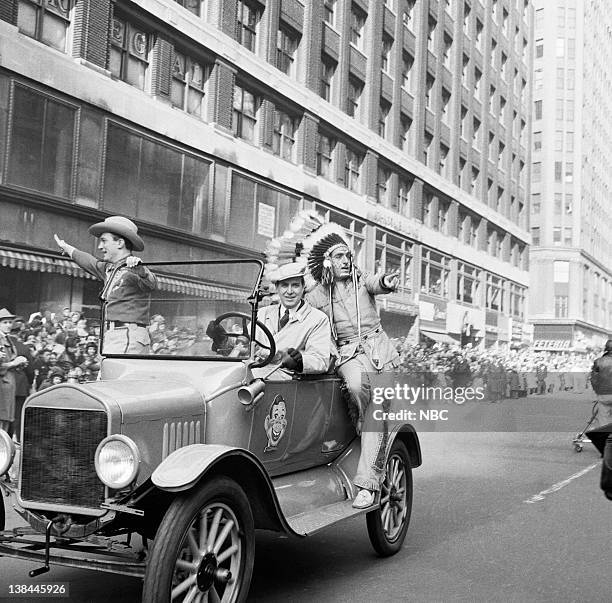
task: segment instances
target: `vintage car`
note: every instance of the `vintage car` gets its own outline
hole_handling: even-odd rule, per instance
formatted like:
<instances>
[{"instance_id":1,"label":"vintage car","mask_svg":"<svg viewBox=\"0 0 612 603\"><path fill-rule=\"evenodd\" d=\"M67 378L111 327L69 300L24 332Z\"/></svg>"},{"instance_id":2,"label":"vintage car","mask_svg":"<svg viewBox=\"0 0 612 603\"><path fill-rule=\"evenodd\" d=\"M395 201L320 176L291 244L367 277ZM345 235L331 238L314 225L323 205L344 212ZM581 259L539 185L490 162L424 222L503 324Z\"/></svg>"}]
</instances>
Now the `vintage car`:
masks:
<instances>
[{"instance_id":1,"label":"vintage car","mask_svg":"<svg viewBox=\"0 0 612 603\"><path fill-rule=\"evenodd\" d=\"M258 307L268 299L262 287L263 262L257 260L151 263L159 284L150 297L150 355L144 356L104 354L98 380L86 383L62 383L32 394L23 408L20 448L2 431L0 437L0 556L39 561L42 566L29 572L32 577L48 571L51 563L143 578L143 601L243 601L247 597L254 564L255 528L283 532L299 539L347 518L364 513L371 542L381 556L397 553L406 535L412 507L412 468L421 465L420 441L411 425L390 428L384 482L377 504L361 512L350 505L356 492L353 482L361 447L349 417L339 378L330 370L329 374L277 378L274 339L264 325L256 321ZM211 319L224 328L229 344L216 348L205 334ZM5 531L5 497L28 525ZM252 373L268 373L258 380ZM105 327L103 308L101 339Z\"/></svg>"}]
</instances>

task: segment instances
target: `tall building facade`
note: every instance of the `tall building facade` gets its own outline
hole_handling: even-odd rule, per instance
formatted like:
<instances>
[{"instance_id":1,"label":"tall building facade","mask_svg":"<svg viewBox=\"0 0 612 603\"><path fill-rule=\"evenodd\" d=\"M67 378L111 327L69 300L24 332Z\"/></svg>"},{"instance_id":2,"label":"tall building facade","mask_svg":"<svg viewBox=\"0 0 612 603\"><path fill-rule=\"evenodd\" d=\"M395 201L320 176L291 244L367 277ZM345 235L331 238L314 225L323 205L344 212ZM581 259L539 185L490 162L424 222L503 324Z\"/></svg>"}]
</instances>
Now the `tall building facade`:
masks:
<instances>
[{"instance_id":1,"label":"tall building facade","mask_svg":"<svg viewBox=\"0 0 612 603\"><path fill-rule=\"evenodd\" d=\"M612 19L609 3L598 0L536 0L535 5L535 24L532 141L531 223L532 245L530 257L531 266L530 319L534 324L535 345L542 349L581 349L601 346L612 329L612 256L609 245L612 234L611 196L612 190Z\"/></svg>"},{"instance_id":2,"label":"tall building facade","mask_svg":"<svg viewBox=\"0 0 612 603\"><path fill-rule=\"evenodd\" d=\"M147 242L145 259L196 259L261 255L268 240L283 231L298 208L315 208L343 226L354 244L359 265L366 270L400 270L400 289L379 302L383 323L397 335L488 344L518 342L523 331L528 280L529 86L532 8L528 0L214 0L0 0L0 252L1 302L23 313L52 305L93 308L98 285L53 252L54 231L83 249L94 250L86 226L109 214L134 216Z\"/></svg>"}]
</instances>

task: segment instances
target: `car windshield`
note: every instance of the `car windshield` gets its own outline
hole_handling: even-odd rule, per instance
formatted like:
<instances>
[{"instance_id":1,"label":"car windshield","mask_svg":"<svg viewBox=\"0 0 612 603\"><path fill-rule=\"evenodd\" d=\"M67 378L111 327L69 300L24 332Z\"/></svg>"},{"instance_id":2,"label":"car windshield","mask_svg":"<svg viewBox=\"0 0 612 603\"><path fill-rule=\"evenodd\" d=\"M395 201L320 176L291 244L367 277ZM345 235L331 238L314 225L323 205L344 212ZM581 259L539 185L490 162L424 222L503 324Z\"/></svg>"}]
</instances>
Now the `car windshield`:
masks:
<instances>
[{"instance_id":1,"label":"car windshield","mask_svg":"<svg viewBox=\"0 0 612 603\"><path fill-rule=\"evenodd\" d=\"M250 356L251 305L248 300L258 288L264 263L257 260L233 260L229 261L147 263L146 267L156 276L153 290L131 292L134 298L111 302L103 308L101 331L102 344L101 351L104 356L143 356L219 359L239 361Z\"/></svg>"}]
</instances>

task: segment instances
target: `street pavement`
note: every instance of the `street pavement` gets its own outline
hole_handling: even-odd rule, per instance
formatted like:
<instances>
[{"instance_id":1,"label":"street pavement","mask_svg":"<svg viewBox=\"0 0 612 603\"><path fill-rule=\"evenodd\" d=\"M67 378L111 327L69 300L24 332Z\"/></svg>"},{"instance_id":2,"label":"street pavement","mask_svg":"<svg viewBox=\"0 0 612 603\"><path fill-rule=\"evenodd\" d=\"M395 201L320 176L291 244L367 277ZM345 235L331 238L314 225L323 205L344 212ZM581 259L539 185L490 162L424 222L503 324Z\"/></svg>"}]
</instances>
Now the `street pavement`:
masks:
<instances>
[{"instance_id":1,"label":"street pavement","mask_svg":"<svg viewBox=\"0 0 612 603\"><path fill-rule=\"evenodd\" d=\"M581 454L574 451L571 440L590 416L591 398L588 394L555 394L496 403L501 409L511 404L529 419L530 429L541 431L504 433L423 433L421 439L424 465L414 470L414 501L411 521L404 547L395 557L380 559L370 546L363 516L355 518L300 541L265 532L258 534L254 577L250 595L250 601L345 602L367 601L464 602L560 602L612 600L609 560L612 505L599 490L600 456L589 443ZM11 583L70 582L70 600L96 603L140 601L141 588L138 580L82 570L54 567L50 573L33 580L26 575L35 564L0 558L0 587ZM11 528L19 519L12 510L7 521Z\"/></svg>"}]
</instances>

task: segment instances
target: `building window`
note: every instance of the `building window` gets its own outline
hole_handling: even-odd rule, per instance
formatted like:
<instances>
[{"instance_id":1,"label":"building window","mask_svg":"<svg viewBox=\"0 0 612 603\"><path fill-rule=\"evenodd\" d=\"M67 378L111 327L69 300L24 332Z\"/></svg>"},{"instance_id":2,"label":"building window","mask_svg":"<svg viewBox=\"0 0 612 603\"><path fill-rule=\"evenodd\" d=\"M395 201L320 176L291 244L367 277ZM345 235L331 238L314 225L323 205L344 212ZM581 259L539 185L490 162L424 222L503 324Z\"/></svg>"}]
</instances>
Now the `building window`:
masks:
<instances>
[{"instance_id":1,"label":"building window","mask_svg":"<svg viewBox=\"0 0 612 603\"><path fill-rule=\"evenodd\" d=\"M383 72L390 73L391 64L390 57L393 44L393 39L385 34L382 41L381 58L381 68Z\"/></svg>"},{"instance_id":2,"label":"building window","mask_svg":"<svg viewBox=\"0 0 612 603\"><path fill-rule=\"evenodd\" d=\"M400 118L400 148L405 151L409 150L411 128L412 124L412 119L407 116L402 114Z\"/></svg>"},{"instance_id":3,"label":"building window","mask_svg":"<svg viewBox=\"0 0 612 603\"><path fill-rule=\"evenodd\" d=\"M448 234L448 215L450 207L450 204L440 199L438 205L437 230L443 234Z\"/></svg>"},{"instance_id":4,"label":"building window","mask_svg":"<svg viewBox=\"0 0 612 603\"><path fill-rule=\"evenodd\" d=\"M568 318L568 296L562 295L556 295L555 298L555 318Z\"/></svg>"},{"instance_id":5,"label":"building window","mask_svg":"<svg viewBox=\"0 0 612 603\"><path fill-rule=\"evenodd\" d=\"M483 33L483 28L484 30L483 23L478 19L477 18L476 23L475 40L476 46L482 53Z\"/></svg>"},{"instance_id":6,"label":"building window","mask_svg":"<svg viewBox=\"0 0 612 603\"><path fill-rule=\"evenodd\" d=\"M191 58L175 51L172 74L171 97L172 104L176 107L199 117L203 117L205 91L204 87L207 79L208 73L205 67Z\"/></svg>"},{"instance_id":7,"label":"building window","mask_svg":"<svg viewBox=\"0 0 612 603\"><path fill-rule=\"evenodd\" d=\"M398 290L401 292L409 291L412 286L411 278L412 274L412 264L413 258L412 243L380 229L376 229L376 241L375 262L376 270L381 271L386 273L394 271L398 271L399 275L399 281Z\"/></svg>"},{"instance_id":8,"label":"building window","mask_svg":"<svg viewBox=\"0 0 612 603\"><path fill-rule=\"evenodd\" d=\"M501 312L504 312L503 287L503 282L501 278L488 274L486 275L486 308L490 310Z\"/></svg>"},{"instance_id":9,"label":"building window","mask_svg":"<svg viewBox=\"0 0 612 603\"><path fill-rule=\"evenodd\" d=\"M387 131L387 123L391 107L390 103L387 102L381 99L379 107L378 132L379 136L385 138Z\"/></svg>"},{"instance_id":10,"label":"building window","mask_svg":"<svg viewBox=\"0 0 612 603\"><path fill-rule=\"evenodd\" d=\"M377 174L377 202L382 205L387 206L389 201L388 194L389 196L389 183L391 176L391 171L383 167L379 167Z\"/></svg>"},{"instance_id":11,"label":"building window","mask_svg":"<svg viewBox=\"0 0 612 603\"><path fill-rule=\"evenodd\" d=\"M413 12L416 0L406 0L404 3L404 9L402 17L403 26L411 30L413 19Z\"/></svg>"},{"instance_id":12,"label":"building window","mask_svg":"<svg viewBox=\"0 0 612 603\"><path fill-rule=\"evenodd\" d=\"M10 144L11 152L8 156L7 183L64 198L70 198L73 173L73 161L76 108L56 101L28 88L15 84L13 97L12 120L10 131Z\"/></svg>"},{"instance_id":13,"label":"building window","mask_svg":"<svg viewBox=\"0 0 612 603\"><path fill-rule=\"evenodd\" d=\"M561 182L562 180L562 172L563 174L562 167L562 162L558 161L557 160L554 164L554 171L555 181L557 182Z\"/></svg>"},{"instance_id":14,"label":"building window","mask_svg":"<svg viewBox=\"0 0 612 603\"><path fill-rule=\"evenodd\" d=\"M398 183L398 191L396 199L391 208L398 212L401 215L406 216L410 216L410 193L413 183L412 179L408 180L400 175Z\"/></svg>"},{"instance_id":15,"label":"building window","mask_svg":"<svg viewBox=\"0 0 612 603\"><path fill-rule=\"evenodd\" d=\"M470 188L469 192L473 194L478 194L479 180L480 173L477 167L472 166L472 171L470 184Z\"/></svg>"},{"instance_id":16,"label":"building window","mask_svg":"<svg viewBox=\"0 0 612 603\"><path fill-rule=\"evenodd\" d=\"M428 166L432 167L430 163L432 147L433 135L425 130L423 138L423 163Z\"/></svg>"},{"instance_id":17,"label":"building window","mask_svg":"<svg viewBox=\"0 0 612 603\"><path fill-rule=\"evenodd\" d=\"M481 95L481 91L482 73L477 67L475 67L474 72L474 95L475 97L479 97Z\"/></svg>"},{"instance_id":18,"label":"building window","mask_svg":"<svg viewBox=\"0 0 612 603\"><path fill-rule=\"evenodd\" d=\"M452 38L446 34L444 34L443 62L445 67L450 70L451 68L451 53L453 42Z\"/></svg>"},{"instance_id":19,"label":"building window","mask_svg":"<svg viewBox=\"0 0 612 603\"><path fill-rule=\"evenodd\" d=\"M540 244L540 227L531 227L532 246L539 246Z\"/></svg>"},{"instance_id":20,"label":"building window","mask_svg":"<svg viewBox=\"0 0 612 603\"><path fill-rule=\"evenodd\" d=\"M481 146L480 139L480 132L481 122L474 116L473 123L473 128L472 143L475 149L480 150Z\"/></svg>"},{"instance_id":21,"label":"building window","mask_svg":"<svg viewBox=\"0 0 612 603\"><path fill-rule=\"evenodd\" d=\"M451 92L442 87L441 96L441 108L440 106L441 121L444 123L448 123L449 111L450 102L451 98Z\"/></svg>"},{"instance_id":22,"label":"building window","mask_svg":"<svg viewBox=\"0 0 612 603\"><path fill-rule=\"evenodd\" d=\"M555 193L554 200L554 211L555 215L561 215L562 211L562 193Z\"/></svg>"},{"instance_id":23,"label":"building window","mask_svg":"<svg viewBox=\"0 0 612 603\"><path fill-rule=\"evenodd\" d=\"M411 55L406 52L402 52L402 87L407 90L411 90L412 76L412 70L414 63L414 59Z\"/></svg>"},{"instance_id":24,"label":"building window","mask_svg":"<svg viewBox=\"0 0 612 603\"><path fill-rule=\"evenodd\" d=\"M437 26L436 20L430 17L428 23L427 46L428 50L433 53L435 52L435 34Z\"/></svg>"},{"instance_id":25,"label":"building window","mask_svg":"<svg viewBox=\"0 0 612 603\"><path fill-rule=\"evenodd\" d=\"M190 231L200 232L206 228L205 223L195 223L195 216L206 214L210 164L199 158L163 144L113 123L109 123L106 148L103 207L105 211L133 216L151 222Z\"/></svg>"},{"instance_id":26,"label":"building window","mask_svg":"<svg viewBox=\"0 0 612 603\"><path fill-rule=\"evenodd\" d=\"M274 109L274 116L273 147L273 153L288 161L293 161L293 151L295 140L295 133L297 129L297 120L279 109Z\"/></svg>"},{"instance_id":27,"label":"building window","mask_svg":"<svg viewBox=\"0 0 612 603\"><path fill-rule=\"evenodd\" d=\"M533 195L532 193L531 208L531 213L534 214L539 214L541 210L541 193L534 193Z\"/></svg>"},{"instance_id":28,"label":"building window","mask_svg":"<svg viewBox=\"0 0 612 603\"><path fill-rule=\"evenodd\" d=\"M538 100L534 102L534 107L535 119L537 120L541 120L542 118L542 105L543 101L542 100Z\"/></svg>"},{"instance_id":29,"label":"building window","mask_svg":"<svg viewBox=\"0 0 612 603\"><path fill-rule=\"evenodd\" d=\"M189 11L199 17L201 15L203 0L173 0L187 9Z\"/></svg>"},{"instance_id":30,"label":"building window","mask_svg":"<svg viewBox=\"0 0 612 603\"><path fill-rule=\"evenodd\" d=\"M572 227L565 227L564 230L564 245L570 247L572 246L573 242L573 231Z\"/></svg>"},{"instance_id":31,"label":"building window","mask_svg":"<svg viewBox=\"0 0 612 603\"><path fill-rule=\"evenodd\" d=\"M573 122L574 120L574 101L572 100L567 100L566 103L566 116L565 118L567 122Z\"/></svg>"},{"instance_id":32,"label":"building window","mask_svg":"<svg viewBox=\"0 0 612 603\"><path fill-rule=\"evenodd\" d=\"M336 140L330 136L319 133L318 139L317 158L317 174L320 175L329 180L333 180L333 170L332 168L333 154L336 144Z\"/></svg>"},{"instance_id":33,"label":"building window","mask_svg":"<svg viewBox=\"0 0 612 603\"><path fill-rule=\"evenodd\" d=\"M435 79L433 76L427 75L426 81L425 98L425 106L432 111L434 107L432 91L435 84Z\"/></svg>"},{"instance_id":34,"label":"building window","mask_svg":"<svg viewBox=\"0 0 612 603\"><path fill-rule=\"evenodd\" d=\"M363 161L363 155L360 154L347 147L345 153L344 185L348 189L355 192L360 192L360 175L361 165Z\"/></svg>"},{"instance_id":35,"label":"building window","mask_svg":"<svg viewBox=\"0 0 612 603\"><path fill-rule=\"evenodd\" d=\"M295 56L299 43L300 36L288 28L284 27L280 27L277 33L277 62L276 67L289 76L295 76L294 69L294 64Z\"/></svg>"},{"instance_id":36,"label":"building window","mask_svg":"<svg viewBox=\"0 0 612 603\"><path fill-rule=\"evenodd\" d=\"M349 116L354 117L358 117L359 113L359 103L360 99L363 89L363 84L357 79L353 77L349 77L348 97L347 112Z\"/></svg>"},{"instance_id":37,"label":"building window","mask_svg":"<svg viewBox=\"0 0 612 603\"><path fill-rule=\"evenodd\" d=\"M331 27L335 27L335 10L336 0L324 0L324 21L330 25Z\"/></svg>"},{"instance_id":38,"label":"building window","mask_svg":"<svg viewBox=\"0 0 612 603\"><path fill-rule=\"evenodd\" d=\"M246 0L237 0L236 31L236 38L238 42L249 50L255 53L256 43L256 28L261 16L261 12Z\"/></svg>"},{"instance_id":39,"label":"building window","mask_svg":"<svg viewBox=\"0 0 612 603\"><path fill-rule=\"evenodd\" d=\"M232 122L233 132L235 136L253 143L255 142L255 128L257 121L257 109L258 99L254 94L235 84L233 99L233 109Z\"/></svg>"},{"instance_id":40,"label":"building window","mask_svg":"<svg viewBox=\"0 0 612 603\"><path fill-rule=\"evenodd\" d=\"M448 257L428 249L422 248L421 275L421 293L447 298L448 296L448 285L450 273L450 257Z\"/></svg>"},{"instance_id":41,"label":"building window","mask_svg":"<svg viewBox=\"0 0 612 603\"><path fill-rule=\"evenodd\" d=\"M364 50L364 40L363 31L367 16L363 11L354 4L351 5L350 24L350 42L356 46L360 50Z\"/></svg>"},{"instance_id":42,"label":"building window","mask_svg":"<svg viewBox=\"0 0 612 603\"><path fill-rule=\"evenodd\" d=\"M535 162L532 166L532 178L533 182L539 182L541 181L542 173L542 163L540 162Z\"/></svg>"},{"instance_id":43,"label":"building window","mask_svg":"<svg viewBox=\"0 0 612 603\"><path fill-rule=\"evenodd\" d=\"M70 13L72 0L56 0L43 2L39 0L19 0L17 16L17 23L19 31L60 51L65 52L67 48L67 32L70 25Z\"/></svg>"},{"instance_id":44,"label":"building window","mask_svg":"<svg viewBox=\"0 0 612 603\"><path fill-rule=\"evenodd\" d=\"M538 131L533 133L533 145L534 151L540 151L542 148L542 131Z\"/></svg>"},{"instance_id":45,"label":"building window","mask_svg":"<svg viewBox=\"0 0 612 603\"><path fill-rule=\"evenodd\" d=\"M439 168L438 173L440 173L444 178L449 179L449 171L450 164L448 158L449 149L445 144L440 144L439 159Z\"/></svg>"},{"instance_id":46,"label":"building window","mask_svg":"<svg viewBox=\"0 0 612 603\"><path fill-rule=\"evenodd\" d=\"M565 169L565 182L568 183L572 183L573 181L573 162L566 162Z\"/></svg>"},{"instance_id":47,"label":"building window","mask_svg":"<svg viewBox=\"0 0 612 603\"><path fill-rule=\"evenodd\" d=\"M457 278L457 288L456 299L467 304L478 304L479 300L479 293L481 273L476 267L461 262L458 263Z\"/></svg>"},{"instance_id":48,"label":"building window","mask_svg":"<svg viewBox=\"0 0 612 603\"><path fill-rule=\"evenodd\" d=\"M141 29L126 21L114 17L112 23L109 69L114 76L144 91L148 64L148 34Z\"/></svg>"},{"instance_id":49,"label":"building window","mask_svg":"<svg viewBox=\"0 0 612 603\"><path fill-rule=\"evenodd\" d=\"M322 55L321 66L321 83L320 96L329 102L331 101L331 94L333 79L337 64L331 59L325 55Z\"/></svg>"}]
</instances>

